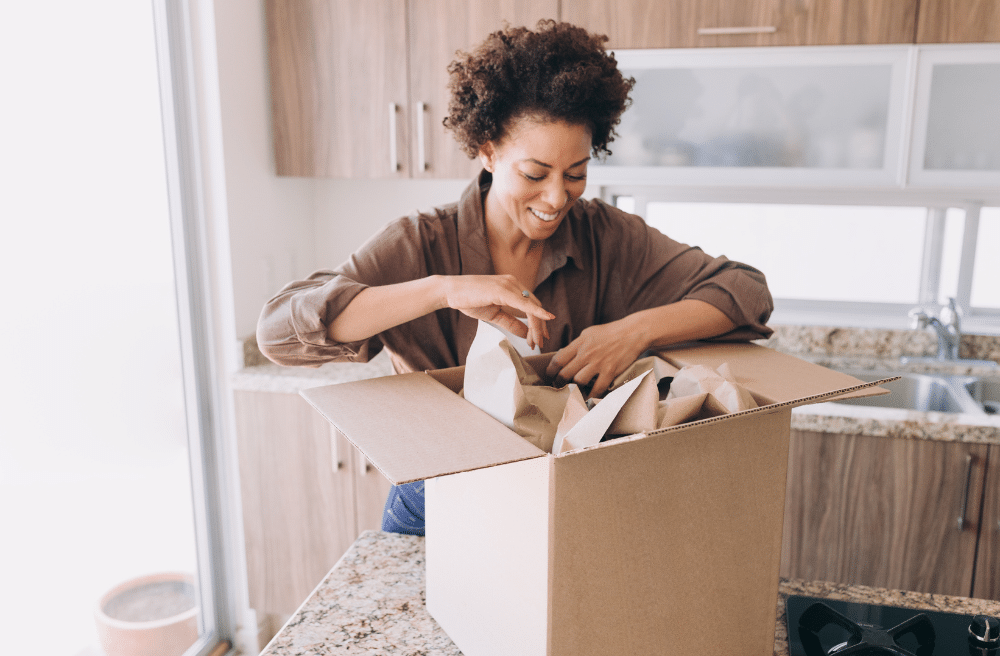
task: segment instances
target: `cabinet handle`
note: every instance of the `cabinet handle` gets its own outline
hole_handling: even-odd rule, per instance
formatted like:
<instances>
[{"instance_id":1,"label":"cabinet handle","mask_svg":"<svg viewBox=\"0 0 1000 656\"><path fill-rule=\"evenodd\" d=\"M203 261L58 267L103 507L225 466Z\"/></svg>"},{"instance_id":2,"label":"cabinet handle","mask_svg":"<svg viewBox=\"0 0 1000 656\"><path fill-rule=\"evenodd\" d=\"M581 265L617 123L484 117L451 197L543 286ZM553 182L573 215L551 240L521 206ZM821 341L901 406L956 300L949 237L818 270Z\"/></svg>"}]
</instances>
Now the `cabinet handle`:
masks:
<instances>
[{"instance_id":1,"label":"cabinet handle","mask_svg":"<svg viewBox=\"0 0 1000 656\"><path fill-rule=\"evenodd\" d=\"M368 474L371 470L371 464L369 461L359 450L356 455L358 456L358 472L360 475L364 475Z\"/></svg>"},{"instance_id":2,"label":"cabinet handle","mask_svg":"<svg viewBox=\"0 0 1000 656\"><path fill-rule=\"evenodd\" d=\"M397 119L396 115L398 110L398 105L393 102L389 102L389 117L390 161L390 169L393 173L399 171L401 167L398 160L397 143Z\"/></svg>"},{"instance_id":3,"label":"cabinet handle","mask_svg":"<svg viewBox=\"0 0 1000 656\"><path fill-rule=\"evenodd\" d=\"M330 428L330 436L332 459L332 467L334 472L336 472L343 468L344 464L340 454L339 441L340 431L335 427L331 425Z\"/></svg>"},{"instance_id":4,"label":"cabinet handle","mask_svg":"<svg viewBox=\"0 0 1000 656\"><path fill-rule=\"evenodd\" d=\"M968 454L966 460L966 470L965 483L962 498L960 513L957 520L957 525L959 532L964 529L971 479L973 458L972 454Z\"/></svg>"},{"instance_id":5,"label":"cabinet handle","mask_svg":"<svg viewBox=\"0 0 1000 656\"><path fill-rule=\"evenodd\" d=\"M700 36L723 35L760 34L774 33L778 30L776 26L765 26L735 27L698 28L696 33Z\"/></svg>"},{"instance_id":6,"label":"cabinet handle","mask_svg":"<svg viewBox=\"0 0 1000 656\"><path fill-rule=\"evenodd\" d=\"M426 160L425 143L425 115L427 104L419 100L416 104L417 130L417 148L418 154L417 169L420 171L427 171L429 167Z\"/></svg>"}]
</instances>

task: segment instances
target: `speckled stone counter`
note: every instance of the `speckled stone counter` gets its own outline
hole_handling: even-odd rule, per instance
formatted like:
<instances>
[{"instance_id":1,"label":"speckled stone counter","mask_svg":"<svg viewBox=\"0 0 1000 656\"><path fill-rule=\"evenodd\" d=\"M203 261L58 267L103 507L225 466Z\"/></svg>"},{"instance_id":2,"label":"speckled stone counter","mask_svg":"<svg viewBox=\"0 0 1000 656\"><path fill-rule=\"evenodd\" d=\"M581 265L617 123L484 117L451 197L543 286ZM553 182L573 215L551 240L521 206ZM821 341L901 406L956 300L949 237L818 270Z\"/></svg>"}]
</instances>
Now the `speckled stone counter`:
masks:
<instances>
[{"instance_id":1,"label":"speckled stone counter","mask_svg":"<svg viewBox=\"0 0 1000 656\"><path fill-rule=\"evenodd\" d=\"M387 354L384 351L367 363L329 363L316 367L287 367L271 363L261 356L257 357L251 355L251 364L232 376L232 389L247 391L260 391L286 393L297 393L304 389L319 386L385 376L393 373L391 362Z\"/></svg>"},{"instance_id":2,"label":"speckled stone counter","mask_svg":"<svg viewBox=\"0 0 1000 656\"><path fill-rule=\"evenodd\" d=\"M363 534L262 652L262 656L331 656L364 654L383 655L460 656L460 652L425 609L424 538L368 531ZM776 611L775 656L788 656L784 600L790 595L802 595L955 612L1000 615L1000 602L887 590L829 583L781 580Z\"/></svg>"}]
</instances>

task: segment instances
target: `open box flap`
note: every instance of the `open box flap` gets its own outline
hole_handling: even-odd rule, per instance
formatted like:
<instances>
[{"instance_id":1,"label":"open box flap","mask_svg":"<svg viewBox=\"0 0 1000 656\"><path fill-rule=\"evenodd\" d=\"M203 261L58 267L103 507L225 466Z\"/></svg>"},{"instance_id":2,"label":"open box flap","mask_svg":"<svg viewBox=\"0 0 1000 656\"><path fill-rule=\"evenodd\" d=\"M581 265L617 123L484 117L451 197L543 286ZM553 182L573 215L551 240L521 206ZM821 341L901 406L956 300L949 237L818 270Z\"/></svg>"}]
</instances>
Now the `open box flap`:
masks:
<instances>
[{"instance_id":1,"label":"open box flap","mask_svg":"<svg viewBox=\"0 0 1000 656\"><path fill-rule=\"evenodd\" d=\"M311 388L301 391L301 395L356 446L394 485L537 457L545 453L425 373L412 373Z\"/></svg>"},{"instance_id":2,"label":"open box flap","mask_svg":"<svg viewBox=\"0 0 1000 656\"><path fill-rule=\"evenodd\" d=\"M658 355L677 367L700 364L716 369L725 362L738 382L750 390L756 398L779 404L791 401L802 401L798 405L823 401L842 396L871 396L885 394L890 392L874 385L859 386L863 382L851 376L801 359L750 343L698 343L659 351ZM829 395L833 391L841 394Z\"/></svg>"}]
</instances>

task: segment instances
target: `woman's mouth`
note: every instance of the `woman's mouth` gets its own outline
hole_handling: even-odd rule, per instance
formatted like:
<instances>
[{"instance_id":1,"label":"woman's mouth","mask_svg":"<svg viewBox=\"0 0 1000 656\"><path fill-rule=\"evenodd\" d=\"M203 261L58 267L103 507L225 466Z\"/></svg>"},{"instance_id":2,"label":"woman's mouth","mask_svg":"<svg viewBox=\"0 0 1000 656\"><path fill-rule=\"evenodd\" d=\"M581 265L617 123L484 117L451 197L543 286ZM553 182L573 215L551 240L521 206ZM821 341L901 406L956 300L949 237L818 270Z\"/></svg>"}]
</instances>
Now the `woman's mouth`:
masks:
<instances>
[{"instance_id":1,"label":"woman's mouth","mask_svg":"<svg viewBox=\"0 0 1000 656\"><path fill-rule=\"evenodd\" d=\"M543 213L529 207L529 211L535 216L543 221L548 222L554 221L558 217L559 213L558 212L550 214Z\"/></svg>"}]
</instances>

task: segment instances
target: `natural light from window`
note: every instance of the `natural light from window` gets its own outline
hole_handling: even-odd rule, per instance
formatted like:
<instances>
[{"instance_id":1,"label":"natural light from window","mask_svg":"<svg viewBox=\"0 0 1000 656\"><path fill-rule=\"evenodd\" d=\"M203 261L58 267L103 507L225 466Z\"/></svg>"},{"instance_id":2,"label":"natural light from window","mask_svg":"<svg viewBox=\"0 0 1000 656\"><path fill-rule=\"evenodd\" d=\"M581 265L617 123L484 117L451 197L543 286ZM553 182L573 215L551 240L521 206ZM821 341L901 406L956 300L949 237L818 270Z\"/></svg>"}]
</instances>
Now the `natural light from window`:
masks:
<instances>
[{"instance_id":1,"label":"natural light from window","mask_svg":"<svg viewBox=\"0 0 1000 656\"><path fill-rule=\"evenodd\" d=\"M720 255L749 264L765 272L774 298L813 300L916 304L918 298L926 209L917 207L880 207L756 204L677 203L650 202L647 206L647 222L675 240L698 246L711 255Z\"/></svg>"}]
</instances>

